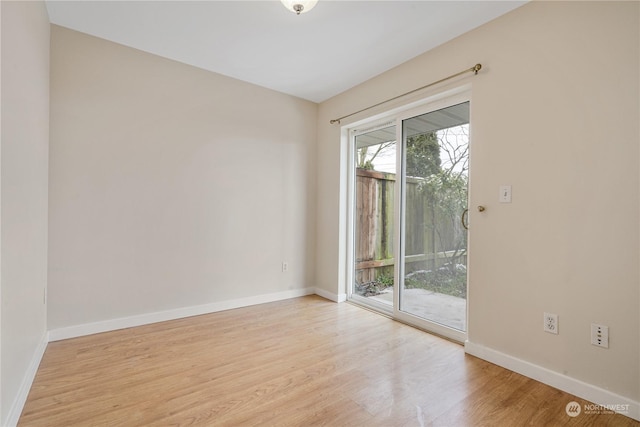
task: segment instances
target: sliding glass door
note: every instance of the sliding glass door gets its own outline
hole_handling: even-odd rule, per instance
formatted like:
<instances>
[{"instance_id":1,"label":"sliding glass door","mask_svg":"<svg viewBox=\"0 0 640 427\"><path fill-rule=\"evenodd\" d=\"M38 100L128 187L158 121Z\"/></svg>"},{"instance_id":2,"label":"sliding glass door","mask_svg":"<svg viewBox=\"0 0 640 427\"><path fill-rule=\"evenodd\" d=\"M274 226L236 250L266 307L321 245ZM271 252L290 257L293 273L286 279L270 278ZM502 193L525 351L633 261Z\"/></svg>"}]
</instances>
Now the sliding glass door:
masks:
<instances>
[{"instance_id":1,"label":"sliding glass door","mask_svg":"<svg viewBox=\"0 0 640 427\"><path fill-rule=\"evenodd\" d=\"M462 332L466 331L467 249L466 213L468 196L469 145L469 102L465 102L402 120L403 164L401 185L403 198L401 208L402 228L401 251L399 308L400 312L443 327Z\"/></svg>"},{"instance_id":2,"label":"sliding glass door","mask_svg":"<svg viewBox=\"0 0 640 427\"><path fill-rule=\"evenodd\" d=\"M465 100L425 108L392 117L384 123L361 130L352 129L352 198L352 268L350 298L401 320L460 341L465 338L467 305L467 215L469 156L469 102Z\"/></svg>"}]
</instances>

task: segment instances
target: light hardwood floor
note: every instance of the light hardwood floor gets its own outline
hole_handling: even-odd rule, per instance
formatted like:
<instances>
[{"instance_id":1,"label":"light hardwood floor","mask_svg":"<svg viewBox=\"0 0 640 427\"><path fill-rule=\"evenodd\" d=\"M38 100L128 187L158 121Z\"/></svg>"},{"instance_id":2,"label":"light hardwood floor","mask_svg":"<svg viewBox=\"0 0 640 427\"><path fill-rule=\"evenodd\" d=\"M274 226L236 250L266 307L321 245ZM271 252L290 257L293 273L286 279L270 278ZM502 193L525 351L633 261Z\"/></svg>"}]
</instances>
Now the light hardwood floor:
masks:
<instances>
[{"instance_id":1,"label":"light hardwood floor","mask_svg":"<svg viewBox=\"0 0 640 427\"><path fill-rule=\"evenodd\" d=\"M50 343L46 351L18 426L250 426L255 425L278 426L522 426L527 425L636 426L640 424L622 415L580 415L571 419L564 409L571 400L584 405L588 402L466 354L460 346L349 304L337 304L312 296Z\"/></svg>"}]
</instances>

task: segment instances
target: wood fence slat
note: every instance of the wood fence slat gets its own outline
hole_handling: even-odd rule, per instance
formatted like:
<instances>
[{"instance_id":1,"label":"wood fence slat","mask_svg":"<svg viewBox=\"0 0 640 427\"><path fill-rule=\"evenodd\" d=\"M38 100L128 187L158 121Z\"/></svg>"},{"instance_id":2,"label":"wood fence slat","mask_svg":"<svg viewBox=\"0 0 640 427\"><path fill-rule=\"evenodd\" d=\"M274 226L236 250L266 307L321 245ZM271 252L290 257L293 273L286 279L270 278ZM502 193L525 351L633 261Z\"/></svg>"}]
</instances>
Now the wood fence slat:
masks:
<instances>
[{"instance_id":1,"label":"wood fence slat","mask_svg":"<svg viewBox=\"0 0 640 427\"><path fill-rule=\"evenodd\" d=\"M377 171L356 169L355 238L356 282L363 283L375 280L379 274L391 275L395 260L393 249L394 233L394 205L396 175ZM444 264L445 260L456 262L466 256L466 251L455 251L453 245L456 235L460 232L457 218L444 218L438 217L434 208L429 206L427 196L419 186L423 180L416 178L407 178L406 183L405 236L403 236L406 256L404 261L407 266L407 273L417 270L433 270ZM436 227L440 233L435 233Z\"/></svg>"}]
</instances>

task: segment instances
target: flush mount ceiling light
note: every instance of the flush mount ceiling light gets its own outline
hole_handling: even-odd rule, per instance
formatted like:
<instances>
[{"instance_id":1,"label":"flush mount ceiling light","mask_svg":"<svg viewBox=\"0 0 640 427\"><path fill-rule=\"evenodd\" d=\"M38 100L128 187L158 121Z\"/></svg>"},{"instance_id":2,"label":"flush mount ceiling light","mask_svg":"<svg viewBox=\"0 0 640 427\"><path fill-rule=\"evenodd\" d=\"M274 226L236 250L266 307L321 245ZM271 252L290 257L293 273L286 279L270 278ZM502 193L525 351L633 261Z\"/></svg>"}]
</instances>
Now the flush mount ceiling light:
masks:
<instances>
[{"instance_id":1,"label":"flush mount ceiling light","mask_svg":"<svg viewBox=\"0 0 640 427\"><path fill-rule=\"evenodd\" d=\"M310 10L315 6L318 0L281 0L282 4L289 10L299 15L302 13L308 12Z\"/></svg>"}]
</instances>

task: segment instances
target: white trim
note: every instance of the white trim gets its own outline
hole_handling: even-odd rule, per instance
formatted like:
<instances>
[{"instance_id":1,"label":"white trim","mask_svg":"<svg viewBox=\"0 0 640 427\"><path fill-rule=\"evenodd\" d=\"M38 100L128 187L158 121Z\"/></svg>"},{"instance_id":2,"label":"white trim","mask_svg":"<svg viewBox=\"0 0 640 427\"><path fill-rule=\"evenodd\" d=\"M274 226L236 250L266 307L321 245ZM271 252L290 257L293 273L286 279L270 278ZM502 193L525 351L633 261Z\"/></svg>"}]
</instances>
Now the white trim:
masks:
<instances>
[{"instance_id":1,"label":"white trim","mask_svg":"<svg viewBox=\"0 0 640 427\"><path fill-rule=\"evenodd\" d=\"M315 289L310 287L286 291L218 302L163 311L107 320L55 329L49 331L49 338L50 342L127 328L159 322L212 313L232 309L310 295L315 293Z\"/></svg>"},{"instance_id":2,"label":"white trim","mask_svg":"<svg viewBox=\"0 0 640 427\"><path fill-rule=\"evenodd\" d=\"M348 128L342 127L340 133L340 151L339 180L340 180L339 191L338 258L338 296L344 294L346 300L350 294L350 285L354 272L352 268L352 259L353 255L352 248L346 236L352 235L352 216L351 212L352 206L349 201L352 193L351 185L352 181L351 174L356 172L351 170L350 165L352 161L351 140Z\"/></svg>"},{"instance_id":3,"label":"white trim","mask_svg":"<svg viewBox=\"0 0 640 427\"><path fill-rule=\"evenodd\" d=\"M394 314L394 318L402 322L428 332L455 342L461 344L463 344L467 338L467 332L456 329L419 316L405 311L397 310Z\"/></svg>"},{"instance_id":4,"label":"white trim","mask_svg":"<svg viewBox=\"0 0 640 427\"><path fill-rule=\"evenodd\" d=\"M347 298L347 296L345 293L337 294L332 293L320 288L315 288L315 294L326 299L333 301L338 303L345 302Z\"/></svg>"},{"instance_id":5,"label":"white trim","mask_svg":"<svg viewBox=\"0 0 640 427\"><path fill-rule=\"evenodd\" d=\"M343 137L341 141L342 152L341 156L346 155L344 164L341 168L344 173L340 184L341 192L341 198L344 208L342 211L345 215L346 235L340 234L340 243L346 250L344 257L340 257L340 262L341 266L344 270L344 275L340 276L344 279L344 284L345 298L351 300L353 295L353 284L355 280L355 215L354 208L356 200L356 168L352 166L356 163L356 158L355 135L352 128L342 127L342 133ZM342 197L344 191L346 198Z\"/></svg>"},{"instance_id":6,"label":"white trim","mask_svg":"<svg viewBox=\"0 0 640 427\"><path fill-rule=\"evenodd\" d=\"M49 340L49 334L45 333L42 337L36 348L28 368L23 378L21 385L8 413L5 426L10 427L14 427L17 425L38 369L48 344Z\"/></svg>"},{"instance_id":7,"label":"white trim","mask_svg":"<svg viewBox=\"0 0 640 427\"><path fill-rule=\"evenodd\" d=\"M523 360L478 344L466 340L465 347L466 353L477 357L548 385L599 405L605 406L615 404L628 405L629 411L622 414L631 418L640 421L640 402L634 401L628 398L598 387Z\"/></svg>"},{"instance_id":8,"label":"white trim","mask_svg":"<svg viewBox=\"0 0 640 427\"><path fill-rule=\"evenodd\" d=\"M390 318L394 318L393 315L394 314L392 305L382 302L370 297L365 297L357 294L351 293L348 297L349 302L381 314Z\"/></svg>"}]
</instances>

